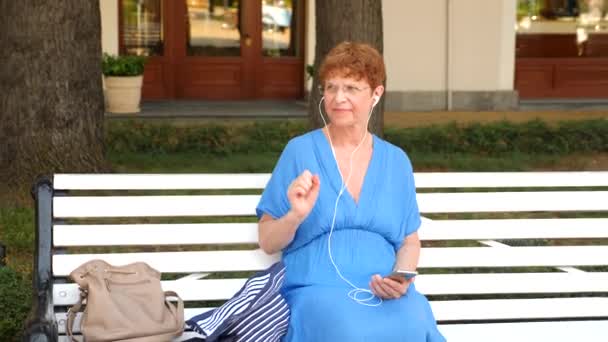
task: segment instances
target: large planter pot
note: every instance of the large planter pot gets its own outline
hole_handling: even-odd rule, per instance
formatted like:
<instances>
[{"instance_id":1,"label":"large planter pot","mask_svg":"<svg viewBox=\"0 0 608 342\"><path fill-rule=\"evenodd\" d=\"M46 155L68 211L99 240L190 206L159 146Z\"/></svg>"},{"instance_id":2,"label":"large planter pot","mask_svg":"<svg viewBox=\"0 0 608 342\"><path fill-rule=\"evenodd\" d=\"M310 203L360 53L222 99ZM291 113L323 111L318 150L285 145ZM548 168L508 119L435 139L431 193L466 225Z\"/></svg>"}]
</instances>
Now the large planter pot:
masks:
<instances>
[{"instance_id":1,"label":"large planter pot","mask_svg":"<svg viewBox=\"0 0 608 342\"><path fill-rule=\"evenodd\" d=\"M105 101L106 111L112 113L136 113L140 112L141 91L142 91L143 75L138 76L129 76L122 77L108 76L104 77L105 89Z\"/></svg>"}]
</instances>

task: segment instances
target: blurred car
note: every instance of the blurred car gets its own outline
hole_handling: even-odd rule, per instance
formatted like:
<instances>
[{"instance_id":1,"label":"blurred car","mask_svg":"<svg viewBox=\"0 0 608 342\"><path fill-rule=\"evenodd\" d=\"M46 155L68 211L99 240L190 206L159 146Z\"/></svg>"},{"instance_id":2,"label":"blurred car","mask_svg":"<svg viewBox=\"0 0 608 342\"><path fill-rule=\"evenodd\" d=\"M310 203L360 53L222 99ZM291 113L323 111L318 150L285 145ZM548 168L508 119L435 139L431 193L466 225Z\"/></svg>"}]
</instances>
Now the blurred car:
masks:
<instances>
[{"instance_id":1,"label":"blurred car","mask_svg":"<svg viewBox=\"0 0 608 342\"><path fill-rule=\"evenodd\" d=\"M277 29L283 31L291 26L292 13L291 9L283 7L278 6L266 5L262 5L262 23L265 29Z\"/></svg>"}]
</instances>

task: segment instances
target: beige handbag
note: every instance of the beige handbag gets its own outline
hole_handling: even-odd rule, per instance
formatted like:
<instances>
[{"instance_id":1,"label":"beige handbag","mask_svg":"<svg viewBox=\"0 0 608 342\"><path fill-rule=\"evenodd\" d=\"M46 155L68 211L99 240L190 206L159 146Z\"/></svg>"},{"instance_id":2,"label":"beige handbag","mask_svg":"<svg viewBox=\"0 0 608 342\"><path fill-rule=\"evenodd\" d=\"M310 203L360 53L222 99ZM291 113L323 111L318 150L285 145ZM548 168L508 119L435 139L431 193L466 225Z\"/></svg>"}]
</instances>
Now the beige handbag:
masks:
<instances>
[{"instance_id":1,"label":"beige handbag","mask_svg":"<svg viewBox=\"0 0 608 342\"><path fill-rule=\"evenodd\" d=\"M181 335L184 327L184 315L183 302L175 292L163 292L160 283L160 273L145 263L139 262L123 266L113 266L102 260L92 260L85 263L70 273L70 277L80 286L81 300L69 310L67 326L68 337L74 342L72 331L75 315L81 308L84 300L86 305L82 319L80 329L87 342L104 341L153 342L170 341L173 337ZM177 306L165 298L169 296L177 298L178 302Z\"/></svg>"}]
</instances>

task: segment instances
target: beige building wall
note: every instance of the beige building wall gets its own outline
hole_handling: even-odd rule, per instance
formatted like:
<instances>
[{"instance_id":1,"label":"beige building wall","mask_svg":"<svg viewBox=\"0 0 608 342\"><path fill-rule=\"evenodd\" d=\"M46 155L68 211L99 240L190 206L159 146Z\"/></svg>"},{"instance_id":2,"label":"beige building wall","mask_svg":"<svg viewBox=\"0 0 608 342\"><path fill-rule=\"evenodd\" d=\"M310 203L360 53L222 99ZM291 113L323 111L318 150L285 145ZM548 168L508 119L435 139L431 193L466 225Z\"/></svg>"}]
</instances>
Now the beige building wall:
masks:
<instances>
[{"instance_id":1,"label":"beige building wall","mask_svg":"<svg viewBox=\"0 0 608 342\"><path fill-rule=\"evenodd\" d=\"M316 24L315 17L315 0L306 1L307 6L306 13L306 21L305 28L306 26L305 43L305 56L304 60L306 65L314 65L315 49ZM305 77L306 82L305 87L307 93L309 92L312 85L312 80L308 80L307 81Z\"/></svg>"},{"instance_id":2,"label":"beige building wall","mask_svg":"<svg viewBox=\"0 0 608 342\"><path fill-rule=\"evenodd\" d=\"M445 37L446 22L445 17L445 0L427 0L423 1L401 0L383 0L384 38L384 54L387 71L387 91L416 91L421 90L444 91L446 79L445 50L446 52ZM305 64L313 64L315 55L315 0L308 0L307 5L307 22ZM312 82L307 81L307 90Z\"/></svg>"},{"instance_id":3,"label":"beige building wall","mask_svg":"<svg viewBox=\"0 0 608 342\"><path fill-rule=\"evenodd\" d=\"M445 61L446 57L446 13L445 0L406 1L396 0L383 0L384 38L384 54L387 67L387 90L406 91L430 91L445 90L446 84L446 79L445 75L447 68Z\"/></svg>"},{"instance_id":4,"label":"beige building wall","mask_svg":"<svg viewBox=\"0 0 608 342\"><path fill-rule=\"evenodd\" d=\"M450 69L451 87L456 91L509 90L513 89L516 11L516 5L514 0L452 0L450 8L450 38L451 54Z\"/></svg>"},{"instance_id":5,"label":"beige building wall","mask_svg":"<svg viewBox=\"0 0 608 342\"><path fill-rule=\"evenodd\" d=\"M385 38L384 42L385 58L389 72L387 86L388 93L386 106L388 110L429 110L442 109L468 110L482 109L487 110L512 108L517 106L517 94L513 91L515 58L515 22L516 0L428 0L424 2L385 0L383 6Z\"/></svg>"},{"instance_id":6,"label":"beige building wall","mask_svg":"<svg viewBox=\"0 0 608 342\"><path fill-rule=\"evenodd\" d=\"M386 110L507 109L517 107L517 94L513 90L515 55L516 0L383 0L384 55L387 68ZM306 63L314 63L315 41L314 0L308 1Z\"/></svg>"},{"instance_id":7,"label":"beige building wall","mask_svg":"<svg viewBox=\"0 0 608 342\"><path fill-rule=\"evenodd\" d=\"M102 51L111 54L118 54L119 47L118 38L119 37L118 30L118 1L114 0L100 0L101 21L102 33Z\"/></svg>"},{"instance_id":8,"label":"beige building wall","mask_svg":"<svg viewBox=\"0 0 608 342\"><path fill-rule=\"evenodd\" d=\"M446 101L447 72L448 68L446 61L447 46L446 42L447 14L446 0L405 1L395 0L384 0L383 5L384 56L387 69L387 89L385 106L388 111L444 109Z\"/></svg>"},{"instance_id":9,"label":"beige building wall","mask_svg":"<svg viewBox=\"0 0 608 342\"><path fill-rule=\"evenodd\" d=\"M516 108L518 104L518 94L514 91L516 0L447 0L448 12L448 86L449 92L447 108L456 110L467 109L495 110Z\"/></svg>"}]
</instances>

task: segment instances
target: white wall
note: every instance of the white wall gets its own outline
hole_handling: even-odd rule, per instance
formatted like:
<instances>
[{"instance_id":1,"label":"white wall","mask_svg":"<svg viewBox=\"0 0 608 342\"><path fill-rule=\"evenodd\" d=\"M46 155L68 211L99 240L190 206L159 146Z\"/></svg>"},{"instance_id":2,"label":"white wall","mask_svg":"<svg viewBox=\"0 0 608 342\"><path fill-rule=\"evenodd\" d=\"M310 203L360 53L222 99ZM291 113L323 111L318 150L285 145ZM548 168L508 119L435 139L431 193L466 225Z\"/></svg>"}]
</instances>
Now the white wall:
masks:
<instances>
[{"instance_id":1,"label":"white wall","mask_svg":"<svg viewBox=\"0 0 608 342\"><path fill-rule=\"evenodd\" d=\"M118 1L114 0L100 0L101 21L102 33L102 51L111 54L118 54L119 47L118 40Z\"/></svg>"},{"instance_id":2,"label":"white wall","mask_svg":"<svg viewBox=\"0 0 608 342\"><path fill-rule=\"evenodd\" d=\"M305 27L306 31L305 36L305 56L304 60L305 66L309 64L314 66L315 50L315 41L316 31L315 24L316 26L315 15L315 0L307 0L306 19L306 23ZM312 80L305 80L305 87L308 92L312 86Z\"/></svg>"},{"instance_id":3,"label":"white wall","mask_svg":"<svg viewBox=\"0 0 608 342\"><path fill-rule=\"evenodd\" d=\"M499 76L498 89L503 90L514 90L515 64L516 32L515 28L516 22L516 13L517 7L516 0L502 0L501 31L500 36L501 42L502 40L499 66L500 72Z\"/></svg>"},{"instance_id":4,"label":"white wall","mask_svg":"<svg viewBox=\"0 0 608 342\"><path fill-rule=\"evenodd\" d=\"M445 0L427 0L423 1L405 0L382 0L383 9L384 54L387 71L387 89L393 91L436 90L445 90L446 71L445 58L446 47L445 43L446 15ZM305 64L313 64L315 55L315 0L307 0L306 47ZM306 87L310 87L309 81Z\"/></svg>"},{"instance_id":5,"label":"white wall","mask_svg":"<svg viewBox=\"0 0 608 342\"><path fill-rule=\"evenodd\" d=\"M509 90L513 89L515 42L516 4L515 0L447 0L451 3L448 8L449 22L450 57L448 62L449 66L449 87L458 91L480 91Z\"/></svg>"},{"instance_id":6,"label":"white wall","mask_svg":"<svg viewBox=\"0 0 608 342\"><path fill-rule=\"evenodd\" d=\"M387 91L428 91L445 90L446 78L446 11L445 0L427 0L421 1L405 0L383 0L384 55L387 68Z\"/></svg>"},{"instance_id":7,"label":"white wall","mask_svg":"<svg viewBox=\"0 0 608 342\"><path fill-rule=\"evenodd\" d=\"M454 91L489 91L513 89L515 54L515 22L516 0L383 0L384 40L384 55L387 68L387 91L444 91L449 88ZM306 51L305 64L314 63L315 41L314 0L308 0Z\"/></svg>"}]
</instances>

